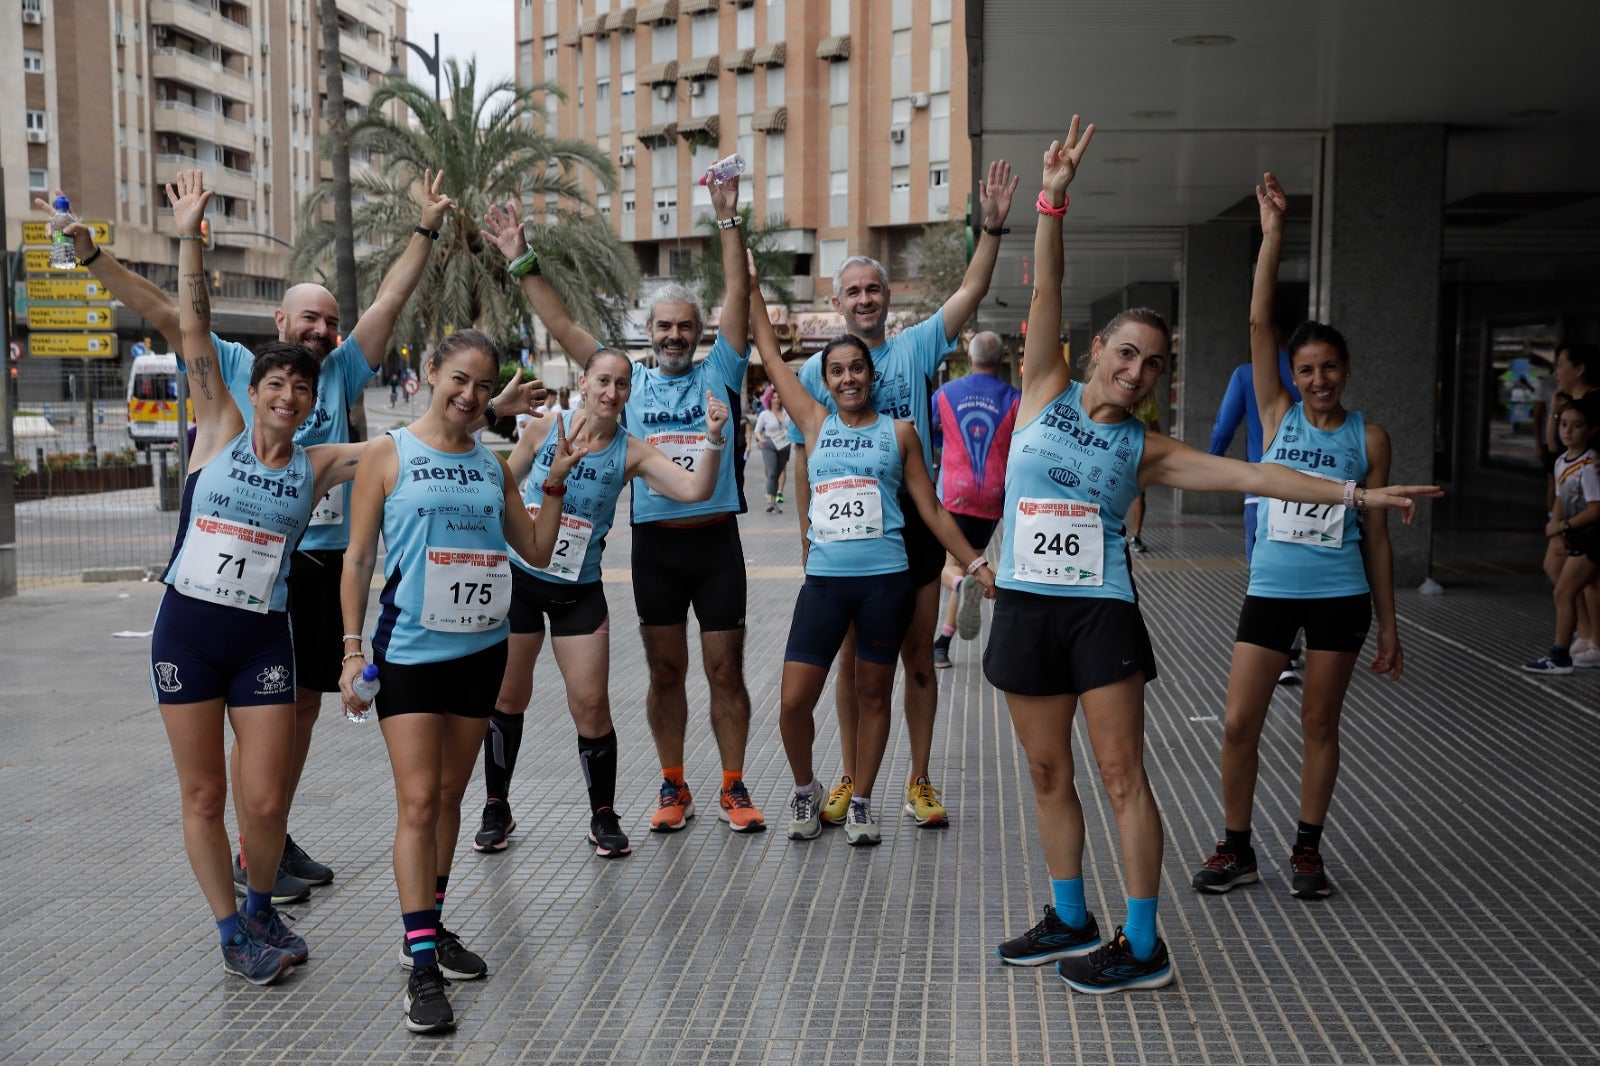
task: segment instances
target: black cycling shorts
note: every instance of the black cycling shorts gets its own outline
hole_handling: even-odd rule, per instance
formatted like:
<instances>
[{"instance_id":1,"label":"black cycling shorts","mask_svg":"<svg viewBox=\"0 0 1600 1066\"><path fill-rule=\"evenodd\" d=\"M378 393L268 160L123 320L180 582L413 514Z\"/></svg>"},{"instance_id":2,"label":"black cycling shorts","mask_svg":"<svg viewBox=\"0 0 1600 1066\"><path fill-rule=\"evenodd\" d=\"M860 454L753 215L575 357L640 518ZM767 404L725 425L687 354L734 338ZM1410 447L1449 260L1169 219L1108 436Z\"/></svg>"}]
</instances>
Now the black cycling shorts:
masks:
<instances>
[{"instance_id":1,"label":"black cycling shorts","mask_svg":"<svg viewBox=\"0 0 1600 1066\"><path fill-rule=\"evenodd\" d=\"M552 637L585 636L601 632L608 624L609 612L602 581L579 583L543 580L513 565L513 597L509 612L510 627L513 634L544 633L546 628L545 617L549 617L549 629Z\"/></svg>"},{"instance_id":2,"label":"black cycling shorts","mask_svg":"<svg viewBox=\"0 0 1600 1066\"><path fill-rule=\"evenodd\" d=\"M464 718L487 719L493 711L499 694L507 660L508 641L502 640L491 646L466 656L440 662L420 664L394 664L377 654L380 688L373 701L379 720L405 714L449 714Z\"/></svg>"},{"instance_id":3,"label":"black cycling shorts","mask_svg":"<svg viewBox=\"0 0 1600 1066\"><path fill-rule=\"evenodd\" d=\"M321 693L338 692L341 673L340 659L343 653L341 594L343 550L320 549L296 551L292 554L287 579L289 617L293 628L295 665L298 687Z\"/></svg>"},{"instance_id":4,"label":"black cycling shorts","mask_svg":"<svg viewBox=\"0 0 1600 1066\"><path fill-rule=\"evenodd\" d=\"M744 554L737 521L731 514L718 522L690 527L674 527L649 522L632 527L632 579L638 617L642 626L663 626L685 624L691 605L702 632L743 629L746 623L747 583Z\"/></svg>"},{"instance_id":5,"label":"black cycling shorts","mask_svg":"<svg viewBox=\"0 0 1600 1066\"><path fill-rule=\"evenodd\" d=\"M259 613L188 597L168 587L160 604L153 628L150 658L152 690L159 705L196 703L221 698L231 707L294 704L296 676L289 617L284 611Z\"/></svg>"},{"instance_id":6,"label":"black cycling shorts","mask_svg":"<svg viewBox=\"0 0 1600 1066\"><path fill-rule=\"evenodd\" d=\"M1306 650L1358 653L1369 631L1372 612L1370 594L1324 598L1272 598L1247 595L1241 609L1235 640L1287 654L1292 649L1296 635L1303 627Z\"/></svg>"}]
</instances>

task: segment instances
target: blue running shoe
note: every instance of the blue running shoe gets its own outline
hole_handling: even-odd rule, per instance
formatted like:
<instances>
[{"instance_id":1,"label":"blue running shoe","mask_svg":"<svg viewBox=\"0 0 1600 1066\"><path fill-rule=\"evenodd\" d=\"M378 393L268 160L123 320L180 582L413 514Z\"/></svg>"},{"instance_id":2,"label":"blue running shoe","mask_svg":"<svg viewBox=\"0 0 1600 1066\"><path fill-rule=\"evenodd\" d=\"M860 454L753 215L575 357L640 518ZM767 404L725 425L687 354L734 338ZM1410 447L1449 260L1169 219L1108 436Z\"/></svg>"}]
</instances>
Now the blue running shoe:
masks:
<instances>
[{"instance_id":1,"label":"blue running shoe","mask_svg":"<svg viewBox=\"0 0 1600 1066\"><path fill-rule=\"evenodd\" d=\"M1003 963L1019 966L1039 966L1048 962L1090 954L1101 945L1101 935L1095 917L1089 913L1082 928L1073 928L1064 922L1051 905L1045 905L1043 920L1020 936L1006 941L996 947L996 953Z\"/></svg>"},{"instance_id":2,"label":"blue running shoe","mask_svg":"<svg viewBox=\"0 0 1600 1066\"><path fill-rule=\"evenodd\" d=\"M1150 958L1144 960L1136 959L1120 925L1110 942L1087 956L1067 959L1057 963L1058 974L1075 991L1088 994L1101 994L1162 987L1172 982L1175 975L1165 943L1159 937Z\"/></svg>"},{"instance_id":3,"label":"blue running shoe","mask_svg":"<svg viewBox=\"0 0 1600 1066\"><path fill-rule=\"evenodd\" d=\"M277 981L295 963L290 953L262 942L251 935L242 923L240 929L230 941L221 947L226 973L241 977L255 985L268 985Z\"/></svg>"},{"instance_id":4,"label":"blue running shoe","mask_svg":"<svg viewBox=\"0 0 1600 1066\"><path fill-rule=\"evenodd\" d=\"M241 924L251 937L262 943L286 952L291 956L292 963L296 965L305 963L308 958L308 947L306 941L289 927L284 920L284 915L275 908L269 907L252 917L242 918Z\"/></svg>"}]
</instances>

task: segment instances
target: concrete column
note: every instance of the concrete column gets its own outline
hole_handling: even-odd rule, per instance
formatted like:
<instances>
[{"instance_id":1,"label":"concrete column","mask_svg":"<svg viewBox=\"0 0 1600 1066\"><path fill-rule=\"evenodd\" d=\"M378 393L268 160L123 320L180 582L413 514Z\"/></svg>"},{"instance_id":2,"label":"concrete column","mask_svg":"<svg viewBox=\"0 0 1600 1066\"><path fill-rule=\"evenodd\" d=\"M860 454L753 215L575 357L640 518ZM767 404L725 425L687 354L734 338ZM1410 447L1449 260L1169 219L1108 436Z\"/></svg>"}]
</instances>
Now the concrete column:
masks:
<instances>
[{"instance_id":1,"label":"concrete column","mask_svg":"<svg viewBox=\"0 0 1600 1066\"><path fill-rule=\"evenodd\" d=\"M1180 333L1175 420L1171 431L1189 445L1206 451L1216 412L1235 367L1249 361L1249 307L1254 256L1251 226L1240 223L1213 223L1186 226L1180 292ZM1188 514L1240 514L1243 498L1229 493L1174 492L1177 511ZM1243 425L1236 431L1231 456L1242 459L1245 455L1245 433Z\"/></svg>"},{"instance_id":2,"label":"concrete column","mask_svg":"<svg viewBox=\"0 0 1600 1066\"><path fill-rule=\"evenodd\" d=\"M1391 441L1390 484L1433 482L1438 337L1446 136L1442 124L1335 126L1324 155L1319 223L1313 238L1312 308L1326 310L1326 321L1341 331L1349 344L1352 372L1344 403L1385 428ZM1431 560L1432 509L1424 503L1413 526L1390 521L1397 587L1414 586L1427 577Z\"/></svg>"}]
</instances>

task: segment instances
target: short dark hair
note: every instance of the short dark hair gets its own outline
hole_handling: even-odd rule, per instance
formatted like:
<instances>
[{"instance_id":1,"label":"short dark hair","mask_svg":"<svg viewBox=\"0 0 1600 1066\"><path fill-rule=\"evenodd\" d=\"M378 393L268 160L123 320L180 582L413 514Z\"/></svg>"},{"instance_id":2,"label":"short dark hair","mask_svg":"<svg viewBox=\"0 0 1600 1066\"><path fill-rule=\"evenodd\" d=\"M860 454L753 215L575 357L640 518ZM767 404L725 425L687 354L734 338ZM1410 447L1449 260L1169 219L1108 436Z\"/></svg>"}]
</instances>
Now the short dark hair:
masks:
<instances>
[{"instance_id":1,"label":"short dark hair","mask_svg":"<svg viewBox=\"0 0 1600 1066\"><path fill-rule=\"evenodd\" d=\"M273 340L260 345L254 350L255 357L249 381L250 387L256 387L267 373L276 368L280 368L306 379L315 391L320 377L320 364L307 346L299 343Z\"/></svg>"},{"instance_id":2,"label":"short dark hair","mask_svg":"<svg viewBox=\"0 0 1600 1066\"><path fill-rule=\"evenodd\" d=\"M1345 339L1339 331L1330 325L1310 320L1300 323L1290 336L1286 346L1292 363L1295 354L1305 345L1318 342L1327 344L1335 349L1341 361L1348 366L1350 362L1348 347Z\"/></svg>"},{"instance_id":3,"label":"short dark hair","mask_svg":"<svg viewBox=\"0 0 1600 1066\"><path fill-rule=\"evenodd\" d=\"M1579 368L1581 380L1591 388L1600 388L1600 347L1586 342L1570 342L1564 341L1557 347L1557 356L1562 351L1566 352L1570 363Z\"/></svg>"},{"instance_id":4,"label":"short dark hair","mask_svg":"<svg viewBox=\"0 0 1600 1066\"><path fill-rule=\"evenodd\" d=\"M428 359L428 366L436 371L449 359L462 351L471 350L478 351L489 356L497 368L501 362L501 355L498 347L488 335L481 330L473 328L455 330L440 341Z\"/></svg>"},{"instance_id":5,"label":"short dark hair","mask_svg":"<svg viewBox=\"0 0 1600 1066\"><path fill-rule=\"evenodd\" d=\"M863 355L867 362L874 381L876 377L875 363L869 346L860 338L850 334L845 334L828 342L820 353L819 367L825 380L827 360L829 354L841 347L854 347Z\"/></svg>"}]
</instances>

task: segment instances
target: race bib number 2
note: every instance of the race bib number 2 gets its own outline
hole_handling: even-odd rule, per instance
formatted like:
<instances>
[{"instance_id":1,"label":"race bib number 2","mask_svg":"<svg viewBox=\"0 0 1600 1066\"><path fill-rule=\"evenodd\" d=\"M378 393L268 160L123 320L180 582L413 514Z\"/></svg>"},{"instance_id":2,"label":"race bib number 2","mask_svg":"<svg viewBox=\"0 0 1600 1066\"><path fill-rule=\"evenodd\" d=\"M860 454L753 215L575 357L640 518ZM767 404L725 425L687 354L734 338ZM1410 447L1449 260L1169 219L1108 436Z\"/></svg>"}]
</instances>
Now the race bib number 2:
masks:
<instances>
[{"instance_id":1,"label":"race bib number 2","mask_svg":"<svg viewBox=\"0 0 1600 1066\"><path fill-rule=\"evenodd\" d=\"M271 592L279 572L287 540L282 534L221 518L204 516L195 518L187 534L180 564L174 576L174 588L185 596L265 614L269 609Z\"/></svg>"},{"instance_id":2,"label":"race bib number 2","mask_svg":"<svg viewBox=\"0 0 1600 1066\"><path fill-rule=\"evenodd\" d=\"M512 587L509 556L504 552L429 547L426 551L426 566L421 620L424 628L439 632L477 632L498 627L508 614Z\"/></svg>"},{"instance_id":3,"label":"race bib number 2","mask_svg":"<svg viewBox=\"0 0 1600 1066\"><path fill-rule=\"evenodd\" d=\"M1013 531L1013 563L1017 579L1044 584L1070 586L1101 586L1104 580L1104 539L1099 505L1077 501L1025 498L1019 501Z\"/></svg>"},{"instance_id":4,"label":"race bib number 2","mask_svg":"<svg viewBox=\"0 0 1600 1066\"><path fill-rule=\"evenodd\" d=\"M309 523L312 526L326 526L337 525L342 522L345 504L346 485L336 486L315 503Z\"/></svg>"},{"instance_id":5,"label":"race bib number 2","mask_svg":"<svg viewBox=\"0 0 1600 1066\"><path fill-rule=\"evenodd\" d=\"M551 557L550 563L539 572L560 580L576 582L580 575L593 534L593 523L579 517L563 513L560 522L560 529ZM539 505L531 505L526 508L530 519L537 519L540 509Z\"/></svg>"}]
</instances>

